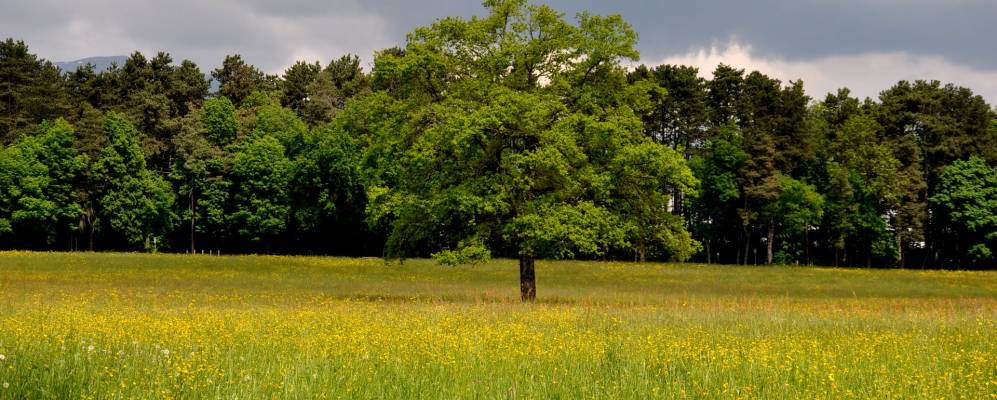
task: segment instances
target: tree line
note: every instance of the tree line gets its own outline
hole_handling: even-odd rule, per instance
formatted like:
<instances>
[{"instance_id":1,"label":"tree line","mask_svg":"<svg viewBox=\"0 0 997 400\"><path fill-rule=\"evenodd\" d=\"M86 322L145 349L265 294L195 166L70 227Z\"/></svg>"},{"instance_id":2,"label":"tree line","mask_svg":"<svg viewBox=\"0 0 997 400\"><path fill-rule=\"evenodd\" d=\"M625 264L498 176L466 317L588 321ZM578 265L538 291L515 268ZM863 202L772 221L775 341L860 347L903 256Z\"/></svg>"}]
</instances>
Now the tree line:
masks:
<instances>
[{"instance_id":1,"label":"tree line","mask_svg":"<svg viewBox=\"0 0 997 400\"><path fill-rule=\"evenodd\" d=\"M876 267L991 268L997 237L997 117L993 108L969 89L935 81L898 82L874 99L859 99L843 88L818 100L805 95L802 81L786 81L720 64L706 80L694 66L671 65L627 67L638 59L636 31L620 17L579 13L573 20L548 7L519 0L488 0L486 15L470 19L447 17L409 33L406 45L376 52L369 72L353 54L325 63L299 61L275 77L231 54L208 76L192 61L175 62L166 52L150 57L136 51L122 64L97 72L91 65L65 72L30 52L26 44L10 38L0 43L0 238L1 248L197 252L432 256L447 264L473 262L496 256L521 258L524 298L531 293L534 258L591 258L675 260L736 264L786 263Z\"/></svg>"}]
</instances>

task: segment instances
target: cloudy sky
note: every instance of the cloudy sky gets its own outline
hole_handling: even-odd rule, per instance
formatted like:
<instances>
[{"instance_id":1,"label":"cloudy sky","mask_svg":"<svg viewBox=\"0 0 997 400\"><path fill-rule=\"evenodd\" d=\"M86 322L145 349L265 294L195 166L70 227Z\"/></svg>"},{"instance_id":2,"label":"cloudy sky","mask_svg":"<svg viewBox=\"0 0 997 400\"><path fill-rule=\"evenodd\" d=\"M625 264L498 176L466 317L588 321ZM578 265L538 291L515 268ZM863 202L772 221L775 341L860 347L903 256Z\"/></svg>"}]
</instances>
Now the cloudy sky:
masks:
<instances>
[{"instance_id":1,"label":"cloudy sky","mask_svg":"<svg viewBox=\"0 0 997 400\"><path fill-rule=\"evenodd\" d=\"M676 63L697 65L706 76L720 61L750 70L756 69L784 80L803 79L809 95L817 97L845 85L861 96L873 96L899 79L936 79L969 87L997 105L997 0L759 0L755 1L549 0L554 7L571 15L584 8L598 14L619 13L631 22L640 35L641 62L651 64ZM369 62L372 51L402 43L406 32L444 15L479 15L483 10L478 0L283 0L183 0L161 1L119 0L4 0L4 11L0 15L0 36L24 39L38 55L57 62L93 56L125 55L136 49L150 54L162 49L171 53L175 59L190 58L206 70L216 67L226 54L241 53L249 62L275 74L298 59L327 61L346 53L357 53Z\"/></svg>"}]
</instances>

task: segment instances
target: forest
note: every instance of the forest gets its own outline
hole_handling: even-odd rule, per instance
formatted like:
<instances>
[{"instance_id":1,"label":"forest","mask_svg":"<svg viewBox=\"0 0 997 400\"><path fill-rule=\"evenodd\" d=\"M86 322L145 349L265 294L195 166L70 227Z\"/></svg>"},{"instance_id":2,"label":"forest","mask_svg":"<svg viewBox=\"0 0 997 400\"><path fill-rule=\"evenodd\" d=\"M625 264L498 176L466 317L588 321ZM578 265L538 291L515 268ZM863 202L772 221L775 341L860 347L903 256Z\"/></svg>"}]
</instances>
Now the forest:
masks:
<instances>
[{"instance_id":1,"label":"forest","mask_svg":"<svg viewBox=\"0 0 997 400\"><path fill-rule=\"evenodd\" d=\"M671 260L731 264L788 264L868 267L993 269L997 255L997 111L971 89L931 80L900 81L874 98L857 99L846 87L818 98L806 95L803 81L787 81L721 64L706 79L697 68L680 65L638 65L637 32L619 16L564 15L548 7L517 1L486 1L486 15L473 18L446 17L411 32L402 46L377 51L366 69L357 55L330 55L331 62L298 61L279 75L268 74L234 54L210 72L187 60L177 62L165 51L151 56L134 51L123 64L99 71L90 65L64 72L13 37L0 42L0 249L363 255L393 258L432 257L445 264L475 263L494 257L519 258L531 275L533 259Z\"/></svg>"}]
</instances>

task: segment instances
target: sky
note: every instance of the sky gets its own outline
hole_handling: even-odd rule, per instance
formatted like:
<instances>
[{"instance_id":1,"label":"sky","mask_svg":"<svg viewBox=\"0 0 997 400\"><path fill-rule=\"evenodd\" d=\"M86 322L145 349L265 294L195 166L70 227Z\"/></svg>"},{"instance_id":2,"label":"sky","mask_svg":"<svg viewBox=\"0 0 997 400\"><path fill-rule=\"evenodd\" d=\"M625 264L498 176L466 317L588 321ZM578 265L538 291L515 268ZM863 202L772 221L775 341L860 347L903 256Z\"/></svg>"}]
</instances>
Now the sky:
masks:
<instances>
[{"instance_id":1,"label":"sky","mask_svg":"<svg viewBox=\"0 0 997 400\"><path fill-rule=\"evenodd\" d=\"M997 0L756 0L752 1L550 0L546 3L572 17L582 9L597 14L621 14L638 31L641 63L652 65L666 63L695 65L706 78L720 62L749 70L757 70L784 81L802 79L809 95L817 99L840 87L848 87L859 97L873 97L899 80L934 79L969 87L993 104L997 104ZM177 60L190 59L207 71L218 66L226 54L240 54L250 63L276 74L297 60L326 62L347 53L357 54L368 64L375 50L403 44L407 32L447 15L468 16L485 13L479 0L179 0L163 1L125 0L1 0L0 36L25 40L35 54L55 62L95 56L127 55L136 50L148 54L166 50Z\"/></svg>"}]
</instances>

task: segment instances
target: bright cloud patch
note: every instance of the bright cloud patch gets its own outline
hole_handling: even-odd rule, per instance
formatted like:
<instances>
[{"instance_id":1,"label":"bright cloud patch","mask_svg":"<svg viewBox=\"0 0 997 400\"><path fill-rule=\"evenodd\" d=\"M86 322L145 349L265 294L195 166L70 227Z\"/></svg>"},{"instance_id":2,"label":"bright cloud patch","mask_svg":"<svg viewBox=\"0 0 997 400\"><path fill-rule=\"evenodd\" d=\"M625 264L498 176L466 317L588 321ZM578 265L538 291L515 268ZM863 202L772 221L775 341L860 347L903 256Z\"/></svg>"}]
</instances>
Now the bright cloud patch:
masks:
<instances>
[{"instance_id":1,"label":"bright cloud patch","mask_svg":"<svg viewBox=\"0 0 997 400\"><path fill-rule=\"evenodd\" d=\"M709 78L717 65L723 63L749 71L756 70L785 81L803 79L808 95L820 100L827 93L842 87L849 87L855 96L876 98L880 92L901 80L914 80L918 79L937 80L971 88L976 93L981 95L991 104L997 104L997 71L978 70L955 64L939 56L925 56L899 52L827 56L810 60L793 61L774 57L765 57L753 53L750 46L734 42L726 45L716 45L665 58L656 63L691 65L698 67L702 76Z\"/></svg>"}]
</instances>

